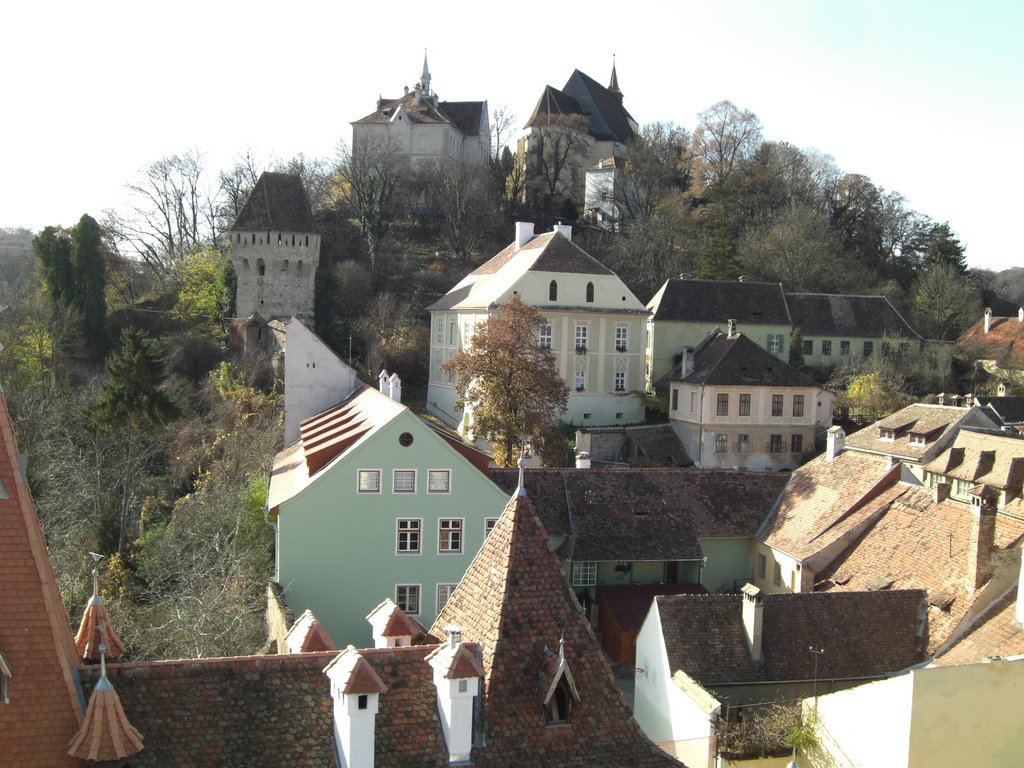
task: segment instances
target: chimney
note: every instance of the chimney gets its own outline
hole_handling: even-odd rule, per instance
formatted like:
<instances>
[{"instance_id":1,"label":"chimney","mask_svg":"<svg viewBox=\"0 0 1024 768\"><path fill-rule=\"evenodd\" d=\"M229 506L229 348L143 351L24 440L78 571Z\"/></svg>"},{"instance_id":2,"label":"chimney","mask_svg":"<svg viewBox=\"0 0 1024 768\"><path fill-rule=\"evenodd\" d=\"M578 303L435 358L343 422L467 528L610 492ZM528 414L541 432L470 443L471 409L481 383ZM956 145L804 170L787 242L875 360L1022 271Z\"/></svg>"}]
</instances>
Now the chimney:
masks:
<instances>
[{"instance_id":1,"label":"chimney","mask_svg":"<svg viewBox=\"0 0 1024 768\"><path fill-rule=\"evenodd\" d=\"M990 333L992 317L992 312L991 308L985 308L984 313L984 333L986 334Z\"/></svg>"},{"instance_id":2,"label":"chimney","mask_svg":"<svg viewBox=\"0 0 1024 768\"><path fill-rule=\"evenodd\" d=\"M559 221L553 228L553 232L559 233L571 241L572 239L572 226L568 225L564 225Z\"/></svg>"},{"instance_id":3,"label":"chimney","mask_svg":"<svg viewBox=\"0 0 1024 768\"><path fill-rule=\"evenodd\" d=\"M763 612L763 596L760 589L748 582L742 588L742 619L746 638L752 661L757 662L761 661Z\"/></svg>"},{"instance_id":4,"label":"chimney","mask_svg":"<svg viewBox=\"0 0 1024 768\"><path fill-rule=\"evenodd\" d=\"M941 503L949 498L951 490L951 483L947 482L937 482L934 487L934 494L933 498L935 503Z\"/></svg>"},{"instance_id":5,"label":"chimney","mask_svg":"<svg viewBox=\"0 0 1024 768\"><path fill-rule=\"evenodd\" d=\"M681 368L681 377L684 378L693 373L694 369L694 349L691 347L687 347L682 351Z\"/></svg>"},{"instance_id":6,"label":"chimney","mask_svg":"<svg viewBox=\"0 0 1024 768\"><path fill-rule=\"evenodd\" d=\"M454 624L443 627L449 639L426 657L433 671L433 680L436 690L438 708L450 764L463 764L469 761L473 740L473 720L474 698L478 693L480 680L484 672L473 651L461 642L462 629Z\"/></svg>"},{"instance_id":7,"label":"chimney","mask_svg":"<svg viewBox=\"0 0 1024 768\"><path fill-rule=\"evenodd\" d=\"M1024 323L1024 307L1020 307L1018 311L1018 322L1020 323Z\"/></svg>"},{"instance_id":8,"label":"chimney","mask_svg":"<svg viewBox=\"0 0 1024 768\"><path fill-rule=\"evenodd\" d=\"M964 406L969 408L974 406L974 395L971 393L967 393L964 397Z\"/></svg>"},{"instance_id":9,"label":"chimney","mask_svg":"<svg viewBox=\"0 0 1024 768\"><path fill-rule=\"evenodd\" d=\"M738 282L744 283L748 281L748 277L745 275L740 275L738 278Z\"/></svg>"},{"instance_id":10,"label":"chimney","mask_svg":"<svg viewBox=\"0 0 1024 768\"><path fill-rule=\"evenodd\" d=\"M534 237L534 224L531 222L516 222L515 229L515 244L517 248L521 248Z\"/></svg>"},{"instance_id":11,"label":"chimney","mask_svg":"<svg viewBox=\"0 0 1024 768\"><path fill-rule=\"evenodd\" d=\"M412 645L413 637L420 632L412 620L389 598L378 605L366 618L370 625L375 648L407 647Z\"/></svg>"},{"instance_id":12,"label":"chimney","mask_svg":"<svg viewBox=\"0 0 1024 768\"><path fill-rule=\"evenodd\" d=\"M1022 558L1021 570L1018 581L1017 597L1016 601L1014 622L1018 629L1024 629L1024 547L1021 551Z\"/></svg>"},{"instance_id":13,"label":"chimney","mask_svg":"<svg viewBox=\"0 0 1024 768\"><path fill-rule=\"evenodd\" d=\"M945 392L940 392L936 398L938 405L943 406L946 404L946 398L947 396Z\"/></svg>"},{"instance_id":14,"label":"chimney","mask_svg":"<svg viewBox=\"0 0 1024 768\"><path fill-rule=\"evenodd\" d=\"M732 339L737 337L736 322L735 318L727 320L728 338Z\"/></svg>"},{"instance_id":15,"label":"chimney","mask_svg":"<svg viewBox=\"0 0 1024 768\"><path fill-rule=\"evenodd\" d=\"M1001 381L997 387L997 396L1004 397L1008 395L1008 389L1005 382Z\"/></svg>"},{"instance_id":16,"label":"chimney","mask_svg":"<svg viewBox=\"0 0 1024 768\"><path fill-rule=\"evenodd\" d=\"M576 461L575 465L577 469L591 469L591 459L590 454L584 451L582 451L576 454Z\"/></svg>"},{"instance_id":17,"label":"chimney","mask_svg":"<svg viewBox=\"0 0 1024 768\"><path fill-rule=\"evenodd\" d=\"M971 513L972 517L967 557L967 568L965 585L968 590L978 590L988 578L991 564L991 557L994 546L996 514L996 499L998 492L990 486L982 485L977 491L971 490Z\"/></svg>"},{"instance_id":18,"label":"chimney","mask_svg":"<svg viewBox=\"0 0 1024 768\"><path fill-rule=\"evenodd\" d=\"M340 653L324 670L330 681L330 689L333 702L333 712L335 745L344 768L373 768L375 753L375 719L379 705L379 694L386 693L387 688L370 664L353 646L349 645L346 650Z\"/></svg>"},{"instance_id":19,"label":"chimney","mask_svg":"<svg viewBox=\"0 0 1024 768\"><path fill-rule=\"evenodd\" d=\"M389 379L389 375L385 369L382 369L378 376L379 384L379 391L384 394L390 396Z\"/></svg>"},{"instance_id":20,"label":"chimney","mask_svg":"<svg viewBox=\"0 0 1024 768\"><path fill-rule=\"evenodd\" d=\"M392 373L388 379L388 393L391 398L397 402L401 403L402 399L401 388L401 381L397 373Z\"/></svg>"},{"instance_id":21,"label":"chimney","mask_svg":"<svg viewBox=\"0 0 1024 768\"><path fill-rule=\"evenodd\" d=\"M829 462L834 459L845 449L845 432L840 426L832 426L827 431L826 457Z\"/></svg>"}]
</instances>

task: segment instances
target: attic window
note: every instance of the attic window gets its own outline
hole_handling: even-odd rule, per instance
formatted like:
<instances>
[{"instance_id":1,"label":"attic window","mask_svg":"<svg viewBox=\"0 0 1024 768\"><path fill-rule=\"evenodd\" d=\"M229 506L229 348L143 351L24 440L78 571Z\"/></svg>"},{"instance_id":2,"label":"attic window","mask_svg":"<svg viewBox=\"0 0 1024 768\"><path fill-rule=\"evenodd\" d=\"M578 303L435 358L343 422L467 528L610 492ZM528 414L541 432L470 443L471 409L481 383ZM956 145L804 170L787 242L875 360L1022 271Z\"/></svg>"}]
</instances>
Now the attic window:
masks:
<instances>
[{"instance_id":1,"label":"attic window","mask_svg":"<svg viewBox=\"0 0 1024 768\"><path fill-rule=\"evenodd\" d=\"M879 436L881 440L890 441L895 441L895 430L886 428L880 428L879 432Z\"/></svg>"},{"instance_id":2,"label":"attic window","mask_svg":"<svg viewBox=\"0 0 1024 768\"><path fill-rule=\"evenodd\" d=\"M0 705L9 703L8 686L8 682L11 676L11 670L8 662L2 651L0 651Z\"/></svg>"},{"instance_id":3,"label":"attic window","mask_svg":"<svg viewBox=\"0 0 1024 768\"><path fill-rule=\"evenodd\" d=\"M922 446L926 444L926 437L924 434L916 433L911 433L909 439L909 445Z\"/></svg>"},{"instance_id":4,"label":"attic window","mask_svg":"<svg viewBox=\"0 0 1024 768\"><path fill-rule=\"evenodd\" d=\"M558 682L553 693L545 706L546 723L550 725L568 724L570 719L572 700L572 694L564 675Z\"/></svg>"}]
</instances>

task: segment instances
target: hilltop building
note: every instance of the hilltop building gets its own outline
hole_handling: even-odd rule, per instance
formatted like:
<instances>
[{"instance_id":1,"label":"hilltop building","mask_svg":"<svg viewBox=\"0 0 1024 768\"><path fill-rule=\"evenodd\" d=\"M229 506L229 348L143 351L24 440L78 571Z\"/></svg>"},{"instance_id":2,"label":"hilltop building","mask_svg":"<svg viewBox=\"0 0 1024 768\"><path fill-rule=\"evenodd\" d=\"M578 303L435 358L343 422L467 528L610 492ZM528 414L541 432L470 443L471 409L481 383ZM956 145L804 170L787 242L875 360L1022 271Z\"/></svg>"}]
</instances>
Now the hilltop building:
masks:
<instances>
[{"instance_id":1,"label":"hilltop building","mask_svg":"<svg viewBox=\"0 0 1024 768\"><path fill-rule=\"evenodd\" d=\"M1022 372L1024 372L1024 306L1015 317L995 317L991 308L986 308L982 318L963 333L957 343L960 352L975 363L983 371L983 375L1003 384L1003 391L999 394L1009 394L1008 390L1021 385Z\"/></svg>"}]
</instances>

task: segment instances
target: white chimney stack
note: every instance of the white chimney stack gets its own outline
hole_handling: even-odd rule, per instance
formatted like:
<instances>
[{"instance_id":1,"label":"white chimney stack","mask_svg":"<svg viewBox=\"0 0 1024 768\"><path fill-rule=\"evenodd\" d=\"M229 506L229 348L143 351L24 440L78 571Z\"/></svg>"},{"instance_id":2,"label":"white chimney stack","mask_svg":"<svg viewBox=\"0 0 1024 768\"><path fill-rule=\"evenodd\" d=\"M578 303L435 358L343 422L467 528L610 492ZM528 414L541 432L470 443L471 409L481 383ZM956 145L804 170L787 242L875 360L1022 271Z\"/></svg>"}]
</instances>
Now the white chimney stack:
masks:
<instances>
[{"instance_id":1,"label":"white chimney stack","mask_svg":"<svg viewBox=\"0 0 1024 768\"><path fill-rule=\"evenodd\" d=\"M990 333L992 317L992 312L991 308L985 308L984 313L984 333L986 334Z\"/></svg>"},{"instance_id":2,"label":"white chimney stack","mask_svg":"<svg viewBox=\"0 0 1024 768\"><path fill-rule=\"evenodd\" d=\"M448 636L448 642L441 645L425 658L433 670L433 680L437 694L437 702L450 765L469 762L473 739L473 701L479 690L479 682L484 672L474 653L461 642L462 627L448 625L444 629Z\"/></svg>"},{"instance_id":3,"label":"white chimney stack","mask_svg":"<svg viewBox=\"0 0 1024 768\"><path fill-rule=\"evenodd\" d=\"M401 386L401 380L397 373L392 373L388 379L388 393L391 398L392 399L399 403L402 401Z\"/></svg>"},{"instance_id":4,"label":"white chimney stack","mask_svg":"<svg viewBox=\"0 0 1024 768\"><path fill-rule=\"evenodd\" d=\"M379 391L384 394L389 395L389 375L385 369L382 369L378 376L379 384Z\"/></svg>"},{"instance_id":5,"label":"white chimney stack","mask_svg":"<svg viewBox=\"0 0 1024 768\"><path fill-rule=\"evenodd\" d=\"M582 451L576 454L576 469L591 469L591 459L590 454L584 451Z\"/></svg>"},{"instance_id":6,"label":"white chimney stack","mask_svg":"<svg viewBox=\"0 0 1024 768\"><path fill-rule=\"evenodd\" d=\"M333 702L334 736L342 768L373 768L375 753L375 719L379 706L379 695L388 691L386 686L369 663L353 646L349 645L346 650L339 654L324 670L330 681L330 689Z\"/></svg>"},{"instance_id":7,"label":"white chimney stack","mask_svg":"<svg viewBox=\"0 0 1024 768\"><path fill-rule=\"evenodd\" d=\"M694 349L691 347L687 347L682 351L681 368L681 378L685 378L694 372Z\"/></svg>"},{"instance_id":8,"label":"white chimney stack","mask_svg":"<svg viewBox=\"0 0 1024 768\"><path fill-rule=\"evenodd\" d=\"M757 662L761 660L762 642L763 610L763 596L760 589L748 582L742 588L742 617L746 639L751 656L752 661Z\"/></svg>"},{"instance_id":9,"label":"white chimney stack","mask_svg":"<svg viewBox=\"0 0 1024 768\"><path fill-rule=\"evenodd\" d=\"M1018 311L1018 322L1020 323L1024 323L1024 307L1020 307Z\"/></svg>"},{"instance_id":10,"label":"white chimney stack","mask_svg":"<svg viewBox=\"0 0 1024 768\"><path fill-rule=\"evenodd\" d=\"M843 451L845 447L845 432L840 426L832 426L827 431L826 457L828 461L831 461Z\"/></svg>"},{"instance_id":11,"label":"white chimney stack","mask_svg":"<svg viewBox=\"0 0 1024 768\"><path fill-rule=\"evenodd\" d=\"M516 222L515 229L515 244L517 248L521 248L534 237L534 223L530 222Z\"/></svg>"},{"instance_id":12,"label":"white chimney stack","mask_svg":"<svg viewBox=\"0 0 1024 768\"><path fill-rule=\"evenodd\" d=\"M736 338L737 334L737 328L736 330L737 323L735 319L727 319L728 339Z\"/></svg>"},{"instance_id":13,"label":"white chimney stack","mask_svg":"<svg viewBox=\"0 0 1024 768\"><path fill-rule=\"evenodd\" d=\"M572 227L569 225L564 225L559 221L553 228L553 232L561 234L565 237L571 241L572 239Z\"/></svg>"}]
</instances>

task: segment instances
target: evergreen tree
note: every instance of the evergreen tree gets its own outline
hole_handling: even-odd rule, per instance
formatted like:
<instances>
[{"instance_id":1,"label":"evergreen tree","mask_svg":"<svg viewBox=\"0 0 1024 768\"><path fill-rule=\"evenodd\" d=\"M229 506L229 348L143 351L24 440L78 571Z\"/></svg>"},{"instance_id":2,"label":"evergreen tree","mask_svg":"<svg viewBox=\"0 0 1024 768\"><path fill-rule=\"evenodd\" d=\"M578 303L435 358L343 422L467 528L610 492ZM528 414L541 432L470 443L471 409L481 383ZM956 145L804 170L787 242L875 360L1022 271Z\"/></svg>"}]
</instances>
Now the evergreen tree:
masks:
<instances>
[{"instance_id":1,"label":"evergreen tree","mask_svg":"<svg viewBox=\"0 0 1024 768\"><path fill-rule=\"evenodd\" d=\"M90 415L95 426L102 431L113 432L124 427L155 428L165 425L179 414L178 408L160 388L165 378L165 363L158 342L143 331L128 326L122 333L119 350L109 356L106 366L110 378L103 384L103 392L98 402L91 408Z\"/></svg>"},{"instance_id":2,"label":"evergreen tree","mask_svg":"<svg viewBox=\"0 0 1024 768\"><path fill-rule=\"evenodd\" d=\"M93 218L85 213L71 233L72 251L72 267L74 286L74 305L82 314L84 336L87 344L97 351L105 349L107 339L105 290L106 284L105 262L103 257L100 226Z\"/></svg>"},{"instance_id":3,"label":"evergreen tree","mask_svg":"<svg viewBox=\"0 0 1024 768\"><path fill-rule=\"evenodd\" d=\"M804 367L805 362L803 352L803 345L802 334L800 328L795 328L791 336L791 342L789 352L789 357L788 361L791 366L798 368Z\"/></svg>"},{"instance_id":4,"label":"evergreen tree","mask_svg":"<svg viewBox=\"0 0 1024 768\"><path fill-rule=\"evenodd\" d=\"M72 266L72 241L60 227L48 226L31 240L33 251L41 263L44 285L54 306L67 306L74 302L74 284Z\"/></svg>"}]
</instances>

